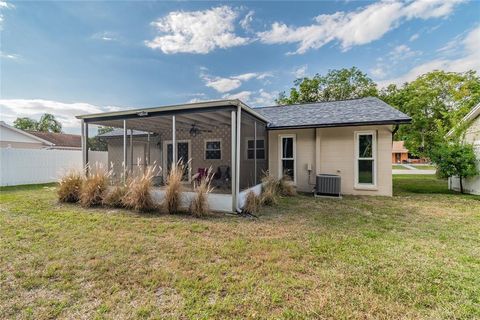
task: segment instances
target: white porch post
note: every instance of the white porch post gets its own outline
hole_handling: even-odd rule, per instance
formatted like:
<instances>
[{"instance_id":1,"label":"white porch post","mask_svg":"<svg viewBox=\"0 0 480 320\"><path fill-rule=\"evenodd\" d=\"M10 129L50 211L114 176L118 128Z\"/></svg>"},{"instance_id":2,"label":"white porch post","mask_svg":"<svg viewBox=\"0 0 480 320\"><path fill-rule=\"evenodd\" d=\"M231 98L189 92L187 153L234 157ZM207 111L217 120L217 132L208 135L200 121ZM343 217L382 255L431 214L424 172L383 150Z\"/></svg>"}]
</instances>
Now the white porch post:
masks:
<instances>
[{"instance_id":1,"label":"white porch post","mask_svg":"<svg viewBox=\"0 0 480 320\"><path fill-rule=\"evenodd\" d=\"M257 123L255 119L254 126L254 185L257 185ZM248 149L248 146L247 147Z\"/></svg>"},{"instance_id":2,"label":"white porch post","mask_svg":"<svg viewBox=\"0 0 480 320\"><path fill-rule=\"evenodd\" d=\"M237 160L236 151L236 111L232 110L231 113L231 180L232 202L232 211L236 213L237 207L237 202L236 183L237 179L236 168L236 158Z\"/></svg>"},{"instance_id":3,"label":"white porch post","mask_svg":"<svg viewBox=\"0 0 480 320\"><path fill-rule=\"evenodd\" d=\"M146 162L145 160L147 166L150 166L150 152L151 154L150 145L150 132L148 132L147 135L147 157Z\"/></svg>"},{"instance_id":4,"label":"white porch post","mask_svg":"<svg viewBox=\"0 0 480 320\"><path fill-rule=\"evenodd\" d=\"M83 118L81 121L81 135L82 153L82 169L84 170L86 169L87 161L87 155L88 151L87 146L87 141L85 135L85 122Z\"/></svg>"},{"instance_id":5,"label":"white porch post","mask_svg":"<svg viewBox=\"0 0 480 320\"><path fill-rule=\"evenodd\" d=\"M240 159L239 159L241 152L240 148L241 138L241 108L240 104L237 108L236 125L236 152L235 156L236 160L236 184L235 189L237 201L236 205L237 211L238 212L240 212L240 208L238 206L238 198L240 191L240 174L241 176L240 167Z\"/></svg>"},{"instance_id":6,"label":"white porch post","mask_svg":"<svg viewBox=\"0 0 480 320\"><path fill-rule=\"evenodd\" d=\"M177 152L176 133L176 118L174 114L172 117L172 158L172 165L175 166L177 165ZM168 157L168 153L167 151L167 155Z\"/></svg>"},{"instance_id":7,"label":"white porch post","mask_svg":"<svg viewBox=\"0 0 480 320\"><path fill-rule=\"evenodd\" d=\"M126 182L127 168L127 121L125 120L123 120L123 124L124 128L123 133L123 178L124 182Z\"/></svg>"},{"instance_id":8,"label":"white porch post","mask_svg":"<svg viewBox=\"0 0 480 320\"><path fill-rule=\"evenodd\" d=\"M133 175L133 150L133 129L130 129L130 174Z\"/></svg>"},{"instance_id":9,"label":"white porch post","mask_svg":"<svg viewBox=\"0 0 480 320\"><path fill-rule=\"evenodd\" d=\"M85 172L87 176L89 173L89 157L88 152L89 154L88 147L89 127L88 123L85 123L85 131L84 135L85 145L85 149L84 153L85 159Z\"/></svg>"}]
</instances>

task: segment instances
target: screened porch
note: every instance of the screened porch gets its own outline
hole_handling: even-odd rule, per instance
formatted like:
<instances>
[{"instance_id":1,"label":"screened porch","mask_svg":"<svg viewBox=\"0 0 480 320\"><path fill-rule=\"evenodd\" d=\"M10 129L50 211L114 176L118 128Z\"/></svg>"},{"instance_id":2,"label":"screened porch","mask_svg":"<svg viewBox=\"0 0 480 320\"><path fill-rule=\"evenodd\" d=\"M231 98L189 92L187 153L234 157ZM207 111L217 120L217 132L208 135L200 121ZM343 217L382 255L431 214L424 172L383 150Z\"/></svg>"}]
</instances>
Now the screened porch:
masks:
<instances>
[{"instance_id":1,"label":"screened porch","mask_svg":"<svg viewBox=\"0 0 480 320\"><path fill-rule=\"evenodd\" d=\"M183 182L184 186L184 200L188 202L194 191L194 183L200 181L210 169L213 175L211 182L214 191L209 196L209 203L212 210L225 211L238 211L243 204L246 192L252 188L258 192L262 176L267 169L268 143L265 120L252 109L237 100L192 104L91 115L81 116L84 165L89 164L87 143L89 127L94 126L112 127L114 130L103 135L108 147L108 159L113 175L113 180L120 183L130 176L142 173L150 167L155 168L154 187L154 198L161 202L163 195L163 191L168 173L173 164L180 163L184 166Z\"/></svg>"}]
</instances>

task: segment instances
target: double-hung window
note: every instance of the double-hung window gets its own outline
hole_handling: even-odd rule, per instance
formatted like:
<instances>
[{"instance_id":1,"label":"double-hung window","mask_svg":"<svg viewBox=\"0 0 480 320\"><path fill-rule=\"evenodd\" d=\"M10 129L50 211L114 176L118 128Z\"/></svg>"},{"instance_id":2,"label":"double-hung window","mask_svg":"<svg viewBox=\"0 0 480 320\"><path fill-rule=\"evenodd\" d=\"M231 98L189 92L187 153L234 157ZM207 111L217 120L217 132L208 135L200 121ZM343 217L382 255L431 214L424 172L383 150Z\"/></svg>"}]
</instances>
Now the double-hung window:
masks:
<instances>
[{"instance_id":1,"label":"double-hung window","mask_svg":"<svg viewBox=\"0 0 480 320\"><path fill-rule=\"evenodd\" d=\"M208 160L221 160L221 141L219 140L206 140L205 143L205 159Z\"/></svg>"},{"instance_id":2,"label":"double-hung window","mask_svg":"<svg viewBox=\"0 0 480 320\"><path fill-rule=\"evenodd\" d=\"M296 160L295 162L296 154L296 135L280 135L279 138L280 164L279 162L279 176L282 177L287 176L291 178L296 184Z\"/></svg>"},{"instance_id":3,"label":"double-hung window","mask_svg":"<svg viewBox=\"0 0 480 320\"><path fill-rule=\"evenodd\" d=\"M355 133L355 187L360 189L363 188L375 188L377 179L376 174L376 156L377 152L376 147L376 131L360 131Z\"/></svg>"}]
</instances>

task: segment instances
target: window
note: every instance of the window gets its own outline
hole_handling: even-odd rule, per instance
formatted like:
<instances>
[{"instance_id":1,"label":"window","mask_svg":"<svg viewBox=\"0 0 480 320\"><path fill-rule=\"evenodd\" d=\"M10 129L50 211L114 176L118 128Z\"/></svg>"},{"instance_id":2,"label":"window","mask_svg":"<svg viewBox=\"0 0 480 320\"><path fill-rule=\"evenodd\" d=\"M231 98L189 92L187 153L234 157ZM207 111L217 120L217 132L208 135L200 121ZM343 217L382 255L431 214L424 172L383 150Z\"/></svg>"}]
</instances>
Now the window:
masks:
<instances>
[{"instance_id":1,"label":"window","mask_svg":"<svg viewBox=\"0 0 480 320\"><path fill-rule=\"evenodd\" d=\"M221 141L219 140L209 140L205 141L205 159L208 160L220 160L221 158Z\"/></svg>"},{"instance_id":2,"label":"window","mask_svg":"<svg viewBox=\"0 0 480 320\"><path fill-rule=\"evenodd\" d=\"M280 135L279 138L280 163L279 168L279 176L282 177L286 176L291 177L292 181L296 182L295 158L296 156L296 144L295 135Z\"/></svg>"},{"instance_id":3,"label":"window","mask_svg":"<svg viewBox=\"0 0 480 320\"><path fill-rule=\"evenodd\" d=\"M265 140L263 139L257 139L256 142L256 159L259 160L265 160ZM255 140L253 139L248 139L247 142L247 159L249 160L253 160L255 159L254 154L255 156Z\"/></svg>"},{"instance_id":4,"label":"window","mask_svg":"<svg viewBox=\"0 0 480 320\"><path fill-rule=\"evenodd\" d=\"M355 135L356 152L355 177L355 184L357 188L368 187L376 187L376 134L372 130L367 132L356 132Z\"/></svg>"}]
</instances>

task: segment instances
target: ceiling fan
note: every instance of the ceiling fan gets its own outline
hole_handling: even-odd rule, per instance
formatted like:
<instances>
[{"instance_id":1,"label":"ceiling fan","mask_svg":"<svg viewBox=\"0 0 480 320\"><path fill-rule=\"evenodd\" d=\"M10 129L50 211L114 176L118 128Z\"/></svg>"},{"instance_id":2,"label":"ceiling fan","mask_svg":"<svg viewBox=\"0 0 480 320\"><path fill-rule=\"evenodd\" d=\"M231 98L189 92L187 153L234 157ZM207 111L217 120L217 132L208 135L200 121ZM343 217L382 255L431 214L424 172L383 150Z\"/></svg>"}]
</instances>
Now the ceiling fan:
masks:
<instances>
[{"instance_id":1,"label":"ceiling fan","mask_svg":"<svg viewBox=\"0 0 480 320\"><path fill-rule=\"evenodd\" d=\"M212 130L201 129L197 127L198 126L194 123L193 123L190 128L189 132L192 137L194 137L204 132L212 132Z\"/></svg>"}]
</instances>

